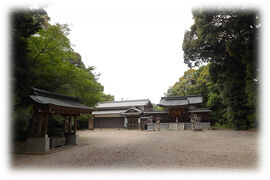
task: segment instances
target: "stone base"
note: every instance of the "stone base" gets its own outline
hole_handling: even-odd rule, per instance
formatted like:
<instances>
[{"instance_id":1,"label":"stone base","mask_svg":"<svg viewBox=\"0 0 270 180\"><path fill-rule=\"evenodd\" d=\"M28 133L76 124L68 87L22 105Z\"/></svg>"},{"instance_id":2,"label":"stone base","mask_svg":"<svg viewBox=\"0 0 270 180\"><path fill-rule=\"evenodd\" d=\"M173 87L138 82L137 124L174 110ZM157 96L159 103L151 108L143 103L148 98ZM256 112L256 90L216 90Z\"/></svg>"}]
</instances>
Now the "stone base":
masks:
<instances>
[{"instance_id":1,"label":"stone base","mask_svg":"<svg viewBox=\"0 0 270 180\"><path fill-rule=\"evenodd\" d=\"M26 144L26 152L29 153L44 153L49 151L50 139L49 137L30 137L32 138L28 138Z\"/></svg>"},{"instance_id":2,"label":"stone base","mask_svg":"<svg viewBox=\"0 0 270 180\"><path fill-rule=\"evenodd\" d=\"M200 123L194 122L192 126L192 130L197 131L202 131L202 127Z\"/></svg>"},{"instance_id":3,"label":"stone base","mask_svg":"<svg viewBox=\"0 0 270 180\"><path fill-rule=\"evenodd\" d=\"M185 123L178 123L177 130L180 131L184 130L185 126Z\"/></svg>"},{"instance_id":4,"label":"stone base","mask_svg":"<svg viewBox=\"0 0 270 180\"><path fill-rule=\"evenodd\" d=\"M154 127L154 123L147 123L147 131L154 131L155 130Z\"/></svg>"},{"instance_id":5,"label":"stone base","mask_svg":"<svg viewBox=\"0 0 270 180\"><path fill-rule=\"evenodd\" d=\"M187 123L182 122L178 123L177 127L177 131L188 130L192 130L192 123ZM161 132L163 130L170 130L170 124L176 124L174 123L160 123L160 128ZM200 125L202 130L206 130L211 128L210 123L211 122L201 122ZM153 126L156 127L156 125ZM154 129L156 129L155 127Z\"/></svg>"},{"instance_id":6,"label":"stone base","mask_svg":"<svg viewBox=\"0 0 270 180\"><path fill-rule=\"evenodd\" d=\"M211 126L210 127L210 122L203 122L199 123L200 128L194 128L197 129L206 130L210 128ZM185 125L184 129L187 130L193 130L192 125L192 123L185 123Z\"/></svg>"},{"instance_id":7,"label":"stone base","mask_svg":"<svg viewBox=\"0 0 270 180\"><path fill-rule=\"evenodd\" d=\"M169 130L170 123L160 123L160 128L161 132L163 130Z\"/></svg>"},{"instance_id":8,"label":"stone base","mask_svg":"<svg viewBox=\"0 0 270 180\"><path fill-rule=\"evenodd\" d=\"M66 142L66 138L64 137L51 137L50 140L50 148L60 147L61 146L65 146Z\"/></svg>"},{"instance_id":9,"label":"stone base","mask_svg":"<svg viewBox=\"0 0 270 180\"><path fill-rule=\"evenodd\" d=\"M76 134L73 134L68 136L66 138L66 145L76 145Z\"/></svg>"},{"instance_id":10,"label":"stone base","mask_svg":"<svg viewBox=\"0 0 270 180\"><path fill-rule=\"evenodd\" d=\"M192 130L192 123L184 123L184 130Z\"/></svg>"}]
</instances>

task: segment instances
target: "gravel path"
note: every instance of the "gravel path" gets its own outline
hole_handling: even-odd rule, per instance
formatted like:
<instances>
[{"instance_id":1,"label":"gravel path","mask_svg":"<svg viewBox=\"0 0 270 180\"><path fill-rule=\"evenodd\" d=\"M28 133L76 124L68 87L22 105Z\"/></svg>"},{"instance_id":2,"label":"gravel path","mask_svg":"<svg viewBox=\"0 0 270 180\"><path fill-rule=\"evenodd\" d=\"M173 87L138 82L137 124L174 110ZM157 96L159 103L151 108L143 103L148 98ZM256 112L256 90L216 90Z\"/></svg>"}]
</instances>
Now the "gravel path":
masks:
<instances>
[{"instance_id":1,"label":"gravel path","mask_svg":"<svg viewBox=\"0 0 270 180\"><path fill-rule=\"evenodd\" d=\"M31 155L17 154L13 156L11 166L17 168L71 168L110 169L114 168L121 169L125 168L132 169L155 169L159 168L165 169L186 168L190 169L199 168L214 168L253 169L258 167L258 132L223 130L210 130L201 132L187 131L189 130L175 132L169 131L150 132L144 131L112 130L86 130L84 131L78 131L78 145L64 148L56 149L45 155Z\"/></svg>"}]
</instances>

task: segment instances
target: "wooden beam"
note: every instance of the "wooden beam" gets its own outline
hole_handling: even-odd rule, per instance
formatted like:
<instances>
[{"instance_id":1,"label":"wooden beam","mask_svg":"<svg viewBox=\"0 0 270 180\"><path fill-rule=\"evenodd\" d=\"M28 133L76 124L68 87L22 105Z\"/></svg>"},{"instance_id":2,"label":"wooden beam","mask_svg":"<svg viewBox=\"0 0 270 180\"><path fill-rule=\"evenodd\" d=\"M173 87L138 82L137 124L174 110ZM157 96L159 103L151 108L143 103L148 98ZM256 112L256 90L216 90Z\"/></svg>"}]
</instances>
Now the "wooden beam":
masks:
<instances>
[{"instance_id":1,"label":"wooden beam","mask_svg":"<svg viewBox=\"0 0 270 180\"><path fill-rule=\"evenodd\" d=\"M91 114L93 110L80 109L76 108L69 107L57 106L52 105L51 107L50 105L50 109L51 113L55 114L68 115L74 115L74 116L76 115L77 116L81 114Z\"/></svg>"}]
</instances>

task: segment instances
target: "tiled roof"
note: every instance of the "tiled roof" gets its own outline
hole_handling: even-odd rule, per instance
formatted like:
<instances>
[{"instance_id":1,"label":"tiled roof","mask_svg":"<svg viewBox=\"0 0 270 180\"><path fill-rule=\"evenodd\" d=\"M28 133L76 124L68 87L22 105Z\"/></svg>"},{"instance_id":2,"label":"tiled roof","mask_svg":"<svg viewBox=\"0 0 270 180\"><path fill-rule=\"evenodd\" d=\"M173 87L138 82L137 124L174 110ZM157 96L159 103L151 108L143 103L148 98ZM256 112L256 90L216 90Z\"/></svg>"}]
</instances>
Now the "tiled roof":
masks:
<instances>
[{"instance_id":1,"label":"tiled roof","mask_svg":"<svg viewBox=\"0 0 270 180\"><path fill-rule=\"evenodd\" d=\"M149 103L151 104L150 100L148 99L144 99L140 100L135 100L119 101L115 101L100 103L95 107L98 109L105 109L122 108L127 108L141 106L145 106Z\"/></svg>"},{"instance_id":2,"label":"tiled roof","mask_svg":"<svg viewBox=\"0 0 270 180\"><path fill-rule=\"evenodd\" d=\"M132 107L130 108L124 112L126 113L133 112L137 112L141 113L142 111L142 110L135 107Z\"/></svg>"},{"instance_id":3,"label":"tiled roof","mask_svg":"<svg viewBox=\"0 0 270 180\"><path fill-rule=\"evenodd\" d=\"M125 109L123 110L112 110L98 111L93 111L92 114L94 115L109 114L120 114L125 112L127 110Z\"/></svg>"},{"instance_id":4,"label":"tiled roof","mask_svg":"<svg viewBox=\"0 0 270 180\"><path fill-rule=\"evenodd\" d=\"M124 112L120 114L124 115L139 115L143 113L143 111L142 110L135 107L132 107L128 109Z\"/></svg>"},{"instance_id":5,"label":"tiled roof","mask_svg":"<svg viewBox=\"0 0 270 180\"><path fill-rule=\"evenodd\" d=\"M87 110L91 110L93 109L81 103L77 97L67 96L62 95L53 93L43 90L38 89L36 88L32 88L33 92L33 95L30 95L30 98L35 102L40 104L57 105L55 106L69 107L81 109Z\"/></svg>"},{"instance_id":6,"label":"tiled roof","mask_svg":"<svg viewBox=\"0 0 270 180\"><path fill-rule=\"evenodd\" d=\"M150 111L148 112L144 112L144 114L151 114L149 115L154 114L168 114L170 112L166 111Z\"/></svg>"},{"instance_id":7,"label":"tiled roof","mask_svg":"<svg viewBox=\"0 0 270 180\"><path fill-rule=\"evenodd\" d=\"M213 112L211 110L207 109L196 109L192 110L187 111L189 112Z\"/></svg>"},{"instance_id":8,"label":"tiled roof","mask_svg":"<svg viewBox=\"0 0 270 180\"><path fill-rule=\"evenodd\" d=\"M198 95L195 95L191 96L178 96L166 97L162 97L159 104L157 105L164 106L168 106L166 107L173 106L180 106L192 104L196 104L201 103L203 102L202 97L203 96Z\"/></svg>"}]
</instances>

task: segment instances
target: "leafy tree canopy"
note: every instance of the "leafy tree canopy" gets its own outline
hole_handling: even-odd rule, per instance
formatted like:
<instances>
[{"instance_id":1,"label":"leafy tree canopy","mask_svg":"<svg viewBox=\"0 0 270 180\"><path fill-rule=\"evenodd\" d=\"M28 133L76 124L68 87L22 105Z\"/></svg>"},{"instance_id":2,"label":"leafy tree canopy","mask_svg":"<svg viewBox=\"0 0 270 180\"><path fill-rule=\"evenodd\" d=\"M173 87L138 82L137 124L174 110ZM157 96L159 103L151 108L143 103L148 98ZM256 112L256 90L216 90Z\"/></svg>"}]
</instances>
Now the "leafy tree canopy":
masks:
<instances>
[{"instance_id":1,"label":"leafy tree canopy","mask_svg":"<svg viewBox=\"0 0 270 180\"><path fill-rule=\"evenodd\" d=\"M83 62L80 54L74 51L68 38L70 31L68 25L57 24L52 26L49 22L49 18L45 10L31 10L18 11L11 12L11 24L10 37L12 44L12 64L12 77L11 79L13 87L13 104L15 104L15 111L18 115L14 115L15 132L25 132L31 116L31 108L27 107L26 99L29 97L31 87L34 87L61 94L79 97L82 102L90 107L102 101L113 100L115 96L103 94L104 87L98 82L99 75L93 72L95 68L91 66L86 68ZM25 124L19 127L15 124ZM23 112L23 116L20 116Z\"/></svg>"},{"instance_id":2,"label":"leafy tree canopy","mask_svg":"<svg viewBox=\"0 0 270 180\"><path fill-rule=\"evenodd\" d=\"M210 64L207 65L203 66L202 66L196 70L194 69L189 69L189 70L185 72L183 76L179 78L179 81L177 82L167 90L166 96L180 96L197 95L201 95L203 98L203 102L201 106L202 107L211 109L212 111L210 119L212 125L215 125L217 123L222 126L227 126L227 125L222 114L224 113L224 103L223 105L222 100L220 97L220 93L218 90L217 85L210 80L209 68Z\"/></svg>"},{"instance_id":3,"label":"leafy tree canopy","mask_svg":"<svg viewBox=\"0 0 270 180\"><path fill-rule=\"evenodd\" d=\"M164 109L164 108L155 104L151 104L153 105L153 110L156 111L163 111Z\"/></svg>"},{"instance_id":4,"label":"leafy tree canopy","mask_svg":"<svg viewBox=\"0 0 270 180\"><path fill-rule=\"evenodd\" d=\"M214 87L218 90L223 103L226 107L226 112L224 113L226 116L228 124L239 129L245 129L253 127L256 127L256 103L258 80L257 75L258 71L257 64L257 47L259 36L260 25L258 12L245 9L225 9L221 8L216 10L200 9L193 10L193 16L194 22L189 31L186 31L182 47L184 52L184 61L190 68L201 65L203 63L210 63L209 68L209 79L218 85Z\"/></svg>"},{"instance_id":5,"label":"leafy tree canopy","mask_svg":"<svg viewBox=\"0 0 270 180\"><path fill-rule=\"evenodd\" d=\"M173 86L168 89L166 96L179 96L198 95L202 95L202 96L204 100L204 107L207 100L208 92L208 85L212 82L209 82L209 65L206 66L201 66L198 70L192 69L187 70L189 71L184 72L183 76L178 79L180 80L173 85Z\"/></svg>"}]
</instances>

